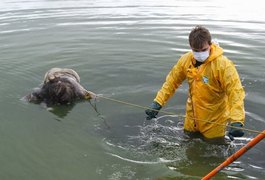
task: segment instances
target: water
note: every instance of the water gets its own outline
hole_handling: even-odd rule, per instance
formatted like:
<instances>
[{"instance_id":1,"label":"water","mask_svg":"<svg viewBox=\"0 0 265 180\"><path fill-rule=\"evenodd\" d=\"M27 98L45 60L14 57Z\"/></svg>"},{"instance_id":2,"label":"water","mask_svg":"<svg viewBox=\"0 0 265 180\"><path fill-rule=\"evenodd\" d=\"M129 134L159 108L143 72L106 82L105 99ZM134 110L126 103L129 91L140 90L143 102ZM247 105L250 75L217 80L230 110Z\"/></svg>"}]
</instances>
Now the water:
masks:
<instances>
[{"instance_id":1,"label":"water","mask_svg":"<svg viewBox=\"0 0 265 180\"><path fill-rule=\"evenodd\" d=\"M180 0L152 1L144 0L124 1L98 0L92 1L74 0L1 0L0 5L0 75L1 79L0 94L1 123L0 130L1 141L0 154L0 179L36 179L40 180L55 179L163 179L199 179L209 172L227 157L226 147L207 144L199 140L190 141L185 138L179 125L182 119L178 117L163 117L157 121L145 122L144 109L141 109L101 99L96 102L99 116L88 102L80 102L71 107L58 107L51 112L38 105L25 103L19 99L29 92L40 83L46 71L53 67L65 67L74 69L80 74L82 84L88 89L104 96L122 100L148 107L163 82L166 75L181 54L189 50L187 39L189 32L196 24L206 25L225 50L225 55L235 62L247 94L245 103L246 109L246 129L264 130L264 113L265 63L264 59L265 19L262 1L254 0L249 3L243 3L238 0L229 1L214 0L188 1ZM217 175L215 179L263 179L265 175L264 151L265 143L262 141L234 163ZM187 87L185 83L164 109L181 115L185 114L185 104ZM237 148L248 142L246 138L237 143ZM256 134L246 132L247 138L253 138Z\"/></svg>"}]
</instances>

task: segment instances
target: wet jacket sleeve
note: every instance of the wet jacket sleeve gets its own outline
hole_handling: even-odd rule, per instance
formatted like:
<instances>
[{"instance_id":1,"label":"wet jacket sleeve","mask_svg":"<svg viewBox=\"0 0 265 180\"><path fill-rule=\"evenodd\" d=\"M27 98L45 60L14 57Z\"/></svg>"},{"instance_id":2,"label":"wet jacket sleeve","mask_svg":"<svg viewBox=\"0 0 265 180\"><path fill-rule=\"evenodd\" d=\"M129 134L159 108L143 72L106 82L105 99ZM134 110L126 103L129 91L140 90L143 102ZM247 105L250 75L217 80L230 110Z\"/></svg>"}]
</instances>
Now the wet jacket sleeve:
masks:
<instances>
[{"instance_id":1,"label":"wet jacket sleeve","mask_svg":"<svg viewBox=\"0 0 265 180\"><path fill-rule=\"evenodd\" d=\"M243 124L244 124L245 118L244 103L245 93L243 88L237 71L234 65L231 61L229 61L230 63L224 71L223 77L224 87L226 91L226 93L228 97L228 103L230 111L230 119L231 123L234 122L240 122Z\"/></svg>"},{"instance_id":2,"label":"wet jacket sleeve","mask_svg":"<svg viewBox=\"0 0 265 180\"><path fill-rule=\"evenodd\" d=\"M183 67L183 63L184 59L182 58L180 58L176 65L173 67L167 76L165 81L162 87L158 92L154 101L158 102L161 106L165 105L171 96L172 97L176 90L184 80L186 77L186 75Z\"/></svg>"}]
</instances>

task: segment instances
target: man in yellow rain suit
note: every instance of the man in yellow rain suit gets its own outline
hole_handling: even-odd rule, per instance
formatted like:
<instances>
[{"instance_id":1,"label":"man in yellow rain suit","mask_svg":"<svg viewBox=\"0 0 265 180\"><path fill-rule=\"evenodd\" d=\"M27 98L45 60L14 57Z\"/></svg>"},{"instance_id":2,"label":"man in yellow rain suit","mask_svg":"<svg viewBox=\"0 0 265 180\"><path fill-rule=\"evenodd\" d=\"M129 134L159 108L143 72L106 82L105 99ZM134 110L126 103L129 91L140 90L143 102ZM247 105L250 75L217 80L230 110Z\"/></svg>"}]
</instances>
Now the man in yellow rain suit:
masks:
<instances>
[{"instance_id":1,"label":"man in yellow rain suit","mask_svg":"<svg viewBox=\"0 0 265 180\"><path fill-rule=\"evenodd\" d=\"M236 69L233 63L228 58L223 55L223 49L216 44L212 43L210 32L205 27L197 26L189 33L189 42L192 52L189 52L183 55L174 66L167 76L166 80L162 87L158 92L150 108L145 111L147 115L147 119L155 118L159 111L173 95L175 91L181 84L185 80L187 80L189 87L189 93L186 105L186 113L184 125L184 131L189 135L200 133L204 138L208 139L223 138L225 134L226 124L230 123L231 127L229 130L229 134L230 138L243 136L244 132L239 127L243 127L245 118L244 103L245 94Z\"/></svg>"}]
</instances>

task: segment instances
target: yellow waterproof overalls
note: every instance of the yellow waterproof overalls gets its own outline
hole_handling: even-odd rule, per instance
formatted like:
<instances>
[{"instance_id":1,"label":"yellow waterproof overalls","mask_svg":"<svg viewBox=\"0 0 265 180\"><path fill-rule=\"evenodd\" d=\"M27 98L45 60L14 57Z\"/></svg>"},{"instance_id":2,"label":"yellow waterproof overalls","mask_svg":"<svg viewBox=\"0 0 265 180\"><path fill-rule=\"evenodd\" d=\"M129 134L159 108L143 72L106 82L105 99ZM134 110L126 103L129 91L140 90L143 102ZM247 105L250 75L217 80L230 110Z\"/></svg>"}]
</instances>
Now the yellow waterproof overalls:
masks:
<instances>
[{"instance_id":1,"label":"yellow waterproof overalls","mask_svg":"<svg viewBox=\"0 0 265 180\"><path fill-rule=\"evenodd\" d=\"M192 51L183 55L172 69L167 76L166 80L162 87L158 92L156 97L154 100L163 106L174 93L175 91L186 78L189 85L189 96L186 105L186 115L184 125L184 130L191 132L200 132L205 138L216 138L224 136L225 132L225 125L228 121L233 122L240 122L244 124L245 115L244 108L244 101L245 93L241 84L239 76L233 63L223 55L223 49L212 43L210 50L210 54L207 60L198 67L194 67L195 61Z\"/></svg>"}]
</instances>

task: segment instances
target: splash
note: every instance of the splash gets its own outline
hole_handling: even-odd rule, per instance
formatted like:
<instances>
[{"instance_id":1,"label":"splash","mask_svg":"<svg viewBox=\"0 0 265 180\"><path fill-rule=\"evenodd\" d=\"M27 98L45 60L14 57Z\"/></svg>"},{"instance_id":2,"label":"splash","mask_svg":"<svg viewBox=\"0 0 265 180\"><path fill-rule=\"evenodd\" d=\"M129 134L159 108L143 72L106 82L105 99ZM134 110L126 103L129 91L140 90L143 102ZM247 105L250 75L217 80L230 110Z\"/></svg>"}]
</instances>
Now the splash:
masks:
<instances>
[{"instance_id":1,"label":"splash","mask_svg":"<svg viewBox=\"0 0 265 180\"><path fill-rule=\"evenodd\" d=\"M114 142L110 139L103 139L107 148L107 152L106 153L113 157L117 158L124 161L136 164L164 164L171 169L177 169L184 165L202 163L209 163L215 165L223 161L227 157L233 153L241 146L245 144L251 138L235 138L235 140L228 145L222 145L210 144L200 139L190 139L183 131L183 120L178 118L178 116L166 115L150 121L145 121L143 125L138 127L139 129L139 133L135 135L127 136L124 142Z\"/></svg>"}]
</instances>

